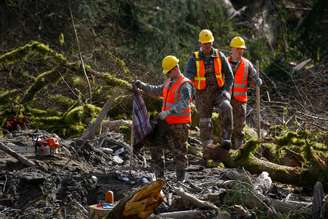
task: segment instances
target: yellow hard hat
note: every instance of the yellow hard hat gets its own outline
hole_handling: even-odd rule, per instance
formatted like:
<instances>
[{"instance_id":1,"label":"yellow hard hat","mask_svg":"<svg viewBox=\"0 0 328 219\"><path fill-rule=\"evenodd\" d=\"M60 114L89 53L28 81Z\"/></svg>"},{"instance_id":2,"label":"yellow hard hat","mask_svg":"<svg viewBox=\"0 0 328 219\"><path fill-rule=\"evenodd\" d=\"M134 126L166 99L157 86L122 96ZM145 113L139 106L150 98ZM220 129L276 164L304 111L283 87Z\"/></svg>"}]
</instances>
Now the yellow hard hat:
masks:
<instances>
[{"instance_id":1,"label":"yellow hard hat","mask_svg":"<svg viewBox=\"0 0 328 219\"><path fill-rule=\"evenodd\" d=\"M179 59L177 57L170 55L169 55L165 57L162 61L163 74L166 74L175 67L179 63Z\"/></svg>"},{"instance_id":2,"label":"yellow hard hat","mask_svg":"<svg viewBox=\"0 0 328 219\"><path fill-rule=\"evenodd\" d=\"M230 43L230 47L235 48L241 48L246 49L246 47L245 42L243 38L239 36L237 36L233 38Z\"/></svg>"},{"instance_id":3,"label":"yellow hard hat","mask_svg":"<svg viewBox=\"0 0 328 219\"><path fill-rule=\"evenodd\" d=\"M199 42L203 44L206 43L212 42L214 41L214 37L211 31L207 29L204 29L200 31L199 36Z\"/></svg>"}]
</instances>

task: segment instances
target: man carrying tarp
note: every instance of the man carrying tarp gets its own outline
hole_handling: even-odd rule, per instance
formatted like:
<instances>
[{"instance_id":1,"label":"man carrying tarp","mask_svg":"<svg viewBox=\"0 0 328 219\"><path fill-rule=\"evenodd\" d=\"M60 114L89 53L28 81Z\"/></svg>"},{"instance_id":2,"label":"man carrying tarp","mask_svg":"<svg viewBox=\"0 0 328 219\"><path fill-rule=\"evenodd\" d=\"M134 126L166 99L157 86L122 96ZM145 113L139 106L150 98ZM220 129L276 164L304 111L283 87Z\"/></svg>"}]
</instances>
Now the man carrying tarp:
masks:
<instances>
[{"instance_id":1,"label":"man carrying tarp","mask_svg":"<svg viewBox=\"0 0 328 219\"><path fill-rule=\"evenodd\" d=\"M239 36L235 36L230 43L231 51L231 55L227 58L233 70L234 74L234 83L231 91L232 97L231 103L233 108L234 127L233 128L233 146L235 150L241 147L243 142L243 129L246 123L246 110L248 98L247 93L250 81L254 82L258 86L262 86L262 80L258 76L256 70L248 59L244 58L243 54L246 48L245 42L243 38Z\"/></svg>"},{"instance_id":2,"label":"man carrying tarp","mask_svg":"<svg viewBox=\"0 0 328 219\"><path fill-rule=\"evenodd\" d=\"M150 150L151 151L152 161L151 163L157 178L164 178L164 161L162 157L164 148L170 149L174 157L177 181L185 181L185 169L187 166L187 150L188 128L188 124L191 123L191 105L193 93L193 87L191 81L185 77L181 72L178 64L179 60L174 56L168 55L162 61L163 74L169 78L161 85L149 85L139 80L135 81L135 86L152 96L158 96L163 98L162 109L159 115L160 120L158 129L160 133L156 139L156 147L152 146ZM158 148L160 144L163 148Z\"/></svg>"}]
</instances>

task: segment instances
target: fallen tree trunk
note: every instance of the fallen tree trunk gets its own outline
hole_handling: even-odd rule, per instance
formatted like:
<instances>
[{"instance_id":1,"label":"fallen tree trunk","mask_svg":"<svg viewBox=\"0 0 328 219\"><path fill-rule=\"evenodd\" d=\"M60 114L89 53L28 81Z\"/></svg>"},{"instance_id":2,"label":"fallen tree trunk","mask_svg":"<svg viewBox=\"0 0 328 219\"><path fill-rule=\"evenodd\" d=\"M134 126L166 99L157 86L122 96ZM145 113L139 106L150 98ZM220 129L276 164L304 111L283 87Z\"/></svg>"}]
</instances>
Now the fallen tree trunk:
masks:
<instances>
[{"instance_id":1,"label":"fallen tree trunk","mask_svg":"<svg viewBox=\"0 0 328 219\"><path fill-rule=\"evenodd\" d=\"M0 149L7 153L8 154L12 156L22 163L23 164L27 166L31 167L35 166L35 163L34 162L19 154L14 151L5 145L4 143L0 142Z\"/></svg>"},{"instance_id":2,"label":"fallen tree trunk","mask_svg":"<svg viewBox=\"0 0 328 219\"><path fill-rule=\"evenodd\" d=\"M210 202L206 201L200 200L196 197L190 194L185 192L181 189L174 188L174 192L178 195L182 197L181 198L190 202L197 207L201 208L212 209L216 210L219 214L220 210L217 206Z\"/></svg>"},{"instance_id":3,"label":"fallen tree trunk","mask_svg":"<svg viewBox=\"0 0 328 219\"><path fill-rule=\"evenodd\" d=\"M268 161L262 160L254 156L253 153L257 148L259 142L254 140L250 140L245 144L243 148L238 151L227 151L219 147L213 148L208 148L208 151L211 157L210 158L214 160L222 161L226 167L233 168L243 167L249 171L254 174L259 174L264 171L268 172L272 179L284 183L291 184L301 186L310 186L312 187L318 178L320 176L324 177L324 171L327 171L327 168L322 167L315 164L308 168L292 167L276 164ZM224 154L224 157L221 155Z\"/></svg>"},{"instance_id":4,"label":"fallen tree trunk","mask_svg":"<svg viewBox=\"0 0 328 219\"><path fill-rule=\"evenodd\" d=\"M37 93L48 84L58 80L60 78L60 74L57 73L57 71L60 71L60 67L59 66L52 69L50 70L42 73L38 75L35 81L26 91L22 99L21 103L24 104L30 102L34 97L36 93ZM64 73L67 71L63 71Z\"/></svg>"},{"instance_id":5,"label":"fallen tree trunk","mask_svg":"<svg viewBox=\"0 0 328 219\"><path fill-rule=\"evenodd\" d=\"M277 211L284 213L290 213L291 211L291 209L293 209L292 211L297 214L305 214L309 216L311 215L311 205L312 203L301 202L291 201L283 201L275 199L269 198L269 202L273 208L274 207Z\"/></svg>"}]
</instances>

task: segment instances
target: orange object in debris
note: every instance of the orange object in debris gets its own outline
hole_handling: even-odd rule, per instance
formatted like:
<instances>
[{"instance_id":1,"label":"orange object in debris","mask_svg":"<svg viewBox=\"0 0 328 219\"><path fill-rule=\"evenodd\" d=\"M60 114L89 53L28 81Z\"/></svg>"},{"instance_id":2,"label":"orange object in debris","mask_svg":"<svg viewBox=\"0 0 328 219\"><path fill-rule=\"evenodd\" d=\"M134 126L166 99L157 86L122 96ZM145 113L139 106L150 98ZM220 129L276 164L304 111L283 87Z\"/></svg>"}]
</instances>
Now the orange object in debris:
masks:
<instances>
[{"instance_id":1,"label":"orange object in debris","mask_svg":"<svg viewBox=\"0 0 328 219\"><path fill-rule=\"evenodd\" d=\"M55 149L59 147L60 145L57 138L53 137L50 137L46 139L47 141L47 143L50 148L51 149Z\"/></svg>"},{"instance_id":2,"label":"orange object in debris","mask_svg":"<svg viewBox=\"0 0 328 219\"><path fill-rule=\"evenodd\" d=\"M54 137L47 137L47 138L39 140L38 143L42 144L43 145L48 145L50 149L54 149L59 148L60 145L58 139Z\"/></svg>"},{"instance_id":3,"label":"orange object in debris","mask_svg":"<svg viewBox=\"0 0 328 219\"><path fill-rule=\"evenodd\" d=\"M114 195L112 191L107 191L105 194L105 201L108 203L113 204L114 202Z\"/></svg>"}]
</instances>

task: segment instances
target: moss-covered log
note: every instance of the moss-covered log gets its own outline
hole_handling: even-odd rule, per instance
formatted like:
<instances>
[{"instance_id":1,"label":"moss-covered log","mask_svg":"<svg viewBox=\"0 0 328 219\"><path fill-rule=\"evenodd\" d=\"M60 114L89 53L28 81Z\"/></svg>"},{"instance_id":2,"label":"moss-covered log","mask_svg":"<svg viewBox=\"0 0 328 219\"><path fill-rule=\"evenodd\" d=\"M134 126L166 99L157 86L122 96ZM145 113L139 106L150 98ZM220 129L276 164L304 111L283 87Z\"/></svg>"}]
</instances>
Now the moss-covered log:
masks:
<instances>
[{"instance_id":1,"label":"moss-covered log","mask_svg":"<svg viewBox=\"0 0 328 219\"><path fill-rule=\"evenodd\" d=\"M97 114L100 112L101 108L90 104L86 104L82 106L74 106L64 113L60 114L56 116L47 116L47 111L44 111L33 108L27 108L34 112L30 118L31 122L31 127L42 129L49 129L63 136L73 136L71 135L77 136L81 134L84 130L89 122L96 118ZM33 114L39 114L36 116Z\"/></svg>"},{"instance_id":2,"label":"moss-covered log","mask_svg":"<svg viewBox=\"0 0 328 219\"><path fill-rule=\"evenodd\" d=\"M0 93L0 104L4 104L9 102L11 98L17 94L18 92L18 90L16 89L12 89L14 90L7 90Z\"/></svg>"},{"instance_id":3,"label":"moss-covered log","mask_svg":"<svg viewBox=\"0 0 328 219\"><path fill-rule=\"evenodd\" d=\"M68 108L67 112L55 114L49 111L50 107L44 110L31 107L34 106L33 102L34 98L41 90L46 88L49 84L60 80L61 76L68 72L78 75L81 73L81 66L80 61L74 62L69 62L67 58L62 54L55 51L44 44L36 41L32 41L27 44L0 55L0 64L5 65L12 65L18 62L31 60L37 56L43 58L50 69L33 78L33 84L27 85L28 87L21 97L19 90L5 91L1 92L0 99L1 104L11 102L13 98L27 110L22 110L30 115L31 123L33 127L49 129L49 126L52 130L57 125L59 126L55 129L62 128L68 129L72 128L73 132L77 134L82 131L91 119L95 118L100 109L98 107L91 105L77 106L73 109ZM88 65L85 65L86 71L90 76L95 76L102 80L111 87L119 87L128 90L132 90L132 85L127 81L115 77L114 74L97 72ZM68 107L76 104L76 101L62 95L60 98L54 97L49 97L53 100L65 101L64 107ZM128 76L130 74L123 60L116 60L115 63L119 65Z\"/></svg>"},{"instance_id":4,"label":"moss-covered log","mask_svg":"<svg viewBox=\"0 0 328 219\"><path fill-rule=\"evenodd\" d=\"M315 164L304 168L298 167L291 167L277 164L257 158L253 154L257 147L259 143L255 140L249 140L244 146L242 150L236 151L230 151L222 161L226 167L233 168L243 167L252 173L258 174L264 171L268 172L271 178L277 181L290 184L304 186L312 186L319 179L327 181L328 177L328 171L327 167L320 165ZM218 159L222 159L222 154L224 153L224 149L218 148L213 149L209 149L211 156L214 160ZM318 159L314 159L312 153L309 152L310 155L315 162L319 162Z\"/></svg>"},{"instance_id":5,"label":"moss-covered log","mask_svg":"<svg viewBox=\"0 0 328 219\"><path fill-rule=\"evenodd\" d=\"M51 58L56 65L60 65L69 69L76 72L80 72L80 62L70 63L64 55L53 50L46 45L37 41L33 41L23 46L10 51L0 56L0 63L8 65L9 64L13 64L21 60L28 60L30 56L37 55L35 54L40 54L46 58ZM117 86L128 89L132 89L132 84L124 80L120 79L109 73L100 73L92 69L90 65L85 65L87 73L95 75L103 79L108 83L113 86Z\"/></svg>"},{"instance_id":6,"label":"moss-covered log","mask_svg":"<svg viewBox=\"0 0 328 219\"><path fill-rule=\"evenodd\" d=\"M65 64L67 63L67 59L66 58L63 54L55 52L55 51L51 49L46 45L42 43L35 41L31 41L31 42L21 47L19 47L8 52L0 56L0 63L3 64L13 64L21 60L27 60L29 56L32 56L36 54L42 54L45 58L50 57L54 58L58 64L59 63Z\"/></svg>"},{"instance_id":7,"label":"moss-covered log","mask_svg":"<svg viewBox=\"0 0 328 219\"><path fill-rule=\"evenodd\" d=\"M35 81L26 91L22 99L21 103L24 104L29 102L34 99L35 94L48 84L52 82L56 81L60 78L60 74L57 73L57 71L61 68L59 67L55 67L54 69L44 72L38 75ZM67 71L63 71L63 75L65 72Z\"/></svg>"},{"instance_id":8,"label":"moss-covered log","mask_svg":"<svg viewBox=\"0 0 328 219\"><path fill-rule=\"evenodd\" d=\"M75 107L69 111L65 113L64 112L63 121L68 124L73 124L79 122L85 123L88 119L93 118L95 118L97 115L101 110L102 109L98 107L91 104L86 104L84 105Z\"/></svg>"},{"instance_id":9,"label":"moss-covered log","mask_svg":"<svg viewBox=\"0 0 328 219\"><path fill-rule=\"evenodd\" d=\"M57 111L52 111L31 107L27 105L26 108L27 115L28 114L32 116L30 117L37 117L42 116L40 117L56 116L60 116L60 114L62 114Z\"/></svg>"},{"instance_id":10,"label":"moss-covered log","mask_svg":"<svg viewBox=\"0 0 328 219\"><path fill-rule=\"evenodd\" d=\"M118 87L130 90L132 90L132 84L125 80L121 79L118 78L114 76L114 75L107 72L108 73L102 73L95 71L91 69L89 69L89 73L90 72L100 78L104 80L107 84L112 86L114 87Z\"/></svg>"}]
</instances>

